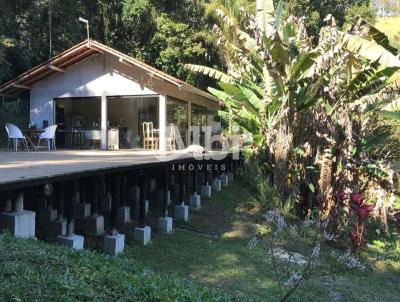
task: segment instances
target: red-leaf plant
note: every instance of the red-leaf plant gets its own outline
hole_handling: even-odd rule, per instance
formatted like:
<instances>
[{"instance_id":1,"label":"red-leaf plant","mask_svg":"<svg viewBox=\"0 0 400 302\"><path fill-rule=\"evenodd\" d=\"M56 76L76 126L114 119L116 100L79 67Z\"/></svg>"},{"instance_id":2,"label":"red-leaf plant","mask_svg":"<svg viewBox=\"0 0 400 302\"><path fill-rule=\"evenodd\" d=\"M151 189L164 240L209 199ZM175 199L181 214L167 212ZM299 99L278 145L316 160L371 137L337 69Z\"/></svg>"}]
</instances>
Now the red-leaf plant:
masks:
<instances>
[{"instance_id":1,"label":"red-leaf plant","mask_svg":"<svg viewBox=\"0 0 400 302\"><path fill-rule=\"evenodd\" d=\"M363 195L359 194L350 194L350 210L356 215L356 220L354 224L350 235L352 240L353 249L356 254L359 254L360 250L368 242L364 239L364 235L367 229L365 225L365 221L371 214L374 209L375 205L368 205L364 203Z\"/></svg>"},{"instance_id":2,"label":"red-leaf plant","mask_svg":"<svg viewBox=\"0 0 400 302\"><path fill-rule=\"evenodd\" d=\"M398 212L394 214L395 222L395 223L397 230L398 234L397 239L398 240L400 241L400 212Z\"/></svg>"}]
</instances>

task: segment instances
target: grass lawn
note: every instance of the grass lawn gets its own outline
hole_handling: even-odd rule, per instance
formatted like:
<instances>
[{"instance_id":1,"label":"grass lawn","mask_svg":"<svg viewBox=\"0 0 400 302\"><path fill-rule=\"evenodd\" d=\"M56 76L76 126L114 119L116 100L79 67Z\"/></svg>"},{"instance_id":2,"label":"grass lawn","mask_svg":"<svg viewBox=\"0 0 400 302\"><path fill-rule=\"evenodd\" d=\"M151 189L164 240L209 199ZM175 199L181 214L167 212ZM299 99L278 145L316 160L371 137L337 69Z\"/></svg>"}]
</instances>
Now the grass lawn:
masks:
<instances>
[{"instance_id":1,"label":"grass lawn","mask_svg":"<svg viewBox=\"0 0 400 302\"><path fill-rule=\"evenodd\" d=\"M248 248L248 242L259 228L260 212L252 196L244 187L243 182L236 181L233 185L216 194L209 200L204 200L202 209L195 213L191 212L190 223L176 226L173 235L154 235L152 244L142 247L135 244L132 239L132 232L127 232L127 242L124 254L114 257L98 252L95 244L81 252L76 252L66 248L31 239L27 240L15 239L8 235L0 235L0 301L184 301L278 301L278 286L274 280L271 265L266 256L267 247L260 245L252 250ZM400 301L399 291L400 277L400 245L396 244L394 238L397 234L393 233L391 240L382 240L375 235L370 237L371 244L364 256L368 259L380 259L363 272L357 271L343 272L308 281L291 297L290 301ZM330 253L332 247L324 246L320 248L324 255ZM320 257L322 262L329 258ZM296 248L297 242L290 242Z\"/></svg>"},{"instance_id":2,"label":"grass lawn","mask_svg":"<svg viewBox=\"0 0 400 302\"><path fill-rule=\"evenodd\" d=\"M396 16L398 17L392 17L378 18L375 25L378 29L382 31L387 34L393 46L398 48L400 51L400 16Z\"/></svg>"},{"instance_id":3,"label":"grass lawn","mask_svg":"<svg viewBox=\"0 0 400 302\"><path fill-rule=\"evenodd\" d=\"M205 285L220 288L232 296L244 297L260 301L278 301L278 287L272 276L272 270L266 260L266 250L261 246L251 250L246 246L255 233L260 215L257 207L249 210L249 204L253 204L253 196L237 181L234 186L231 186L216 194L209 200L203 202L203 209L196 213L191 213L190 222L175 229L174 234L170 236L156 234L151 245L144 247L139 247L130 243L127 253L148 267L157 272L166 274L175 273ZM399 291L400 277L400 248L394 248L394 240L388 241L376 240L371 245L366 257L381 257L382 261L362 272L356 271L342 273L309 281L293 295L291 301L400 301ZM325 246L326 253L330 252L331 248Z\"/></svg>"}]
</instances>

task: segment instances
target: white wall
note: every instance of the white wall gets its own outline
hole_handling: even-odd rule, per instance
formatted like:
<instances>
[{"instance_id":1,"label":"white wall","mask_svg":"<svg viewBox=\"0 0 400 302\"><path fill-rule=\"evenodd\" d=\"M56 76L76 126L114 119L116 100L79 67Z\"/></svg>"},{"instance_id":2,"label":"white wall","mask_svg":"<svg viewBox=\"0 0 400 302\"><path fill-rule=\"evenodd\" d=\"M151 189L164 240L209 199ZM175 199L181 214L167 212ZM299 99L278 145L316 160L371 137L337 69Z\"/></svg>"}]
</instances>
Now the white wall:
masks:
<instances>
[{"instance_id":1,"label":"white wall","mask_svg":"<svg viewBox=\"0 0 400 302\"><path fill-rule=\"evenodd\" d=\"M140 84L128 74L134 70L118 62L115 57L108 55L97 55L74 65L67 69L66 73L59 73L41 81L32 86L30 97L30 120L40 126L43 120L48 120L50 124L53 124L53 98L78 97L91 97L96 96L100 98L104 91L106 96L117 95L150 95L158 93Z\"/></svg>"},{"instance_id":2,"label":"white wall","mask_svg":"<svg viewBox=\"0 0 400 302\"><path fill-rule=\"evenodd\" d=\"M177 86L156 77L151 78L147 72L140 68L131 66L127 66L120 62L117 57L109 54L95 55L68 68L65 73L58 73L39 82L33 85L30 94L30 120L41 127L43 120L48 120L49 124L53 124L53 99L56 98L106 96L135 95L155 95L170 96L192 103L215 109L219 108L218 103L183 89L179 89Z\"/></svg>"}]
</instances>

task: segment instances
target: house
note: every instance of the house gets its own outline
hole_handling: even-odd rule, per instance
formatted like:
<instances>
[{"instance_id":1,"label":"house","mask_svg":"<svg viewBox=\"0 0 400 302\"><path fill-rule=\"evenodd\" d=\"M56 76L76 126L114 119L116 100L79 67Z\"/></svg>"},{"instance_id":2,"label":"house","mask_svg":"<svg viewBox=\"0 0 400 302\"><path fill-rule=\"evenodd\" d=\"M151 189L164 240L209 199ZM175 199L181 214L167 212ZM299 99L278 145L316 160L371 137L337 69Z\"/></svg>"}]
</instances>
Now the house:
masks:
<instances>
[{"instance_id":1,"label":"house","mask_svg":"<svg viewBox=\"0 0 400 302\"><path fill-rule=\"evenodd\" d=\"M213 96L182 81L94 40L87 40L59 54L48 61L29 70L12 80L0 86L0 93L6 95L14 95L30 90L30 123L40 128L57 123L57 146L68 148L135 149L149 148L163 151L169 149L180 148L199 141L204 144L206 134L201 130L207 125L212 125L215 132L220 126L217 115L219 101ZM194 126L201 126L199 135L193 133Z\"/></svg>"}]
</instances>

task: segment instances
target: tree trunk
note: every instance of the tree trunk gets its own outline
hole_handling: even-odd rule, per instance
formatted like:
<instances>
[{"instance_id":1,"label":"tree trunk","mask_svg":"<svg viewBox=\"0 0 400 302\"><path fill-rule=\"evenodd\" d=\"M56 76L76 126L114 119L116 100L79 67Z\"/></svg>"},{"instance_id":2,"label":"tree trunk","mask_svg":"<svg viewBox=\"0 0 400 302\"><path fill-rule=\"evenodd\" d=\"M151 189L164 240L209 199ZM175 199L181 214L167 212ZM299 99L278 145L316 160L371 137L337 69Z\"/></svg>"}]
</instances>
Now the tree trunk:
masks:
<instances>
[{"instance_id":1,"label":"tree trunk","mask_svg":"<svg viewBox=\"0 0 400 302\"><path fill-rule=\"evenodd\" d=\"M287 184L288 172L288 164L289 154L292 144L293 136L287 124L283 118L279 126L274 148L275 165L274 172L274 184L276 188L281 201L285 201L288 197L288 188Z\"/></svg>"}]
</instances>

